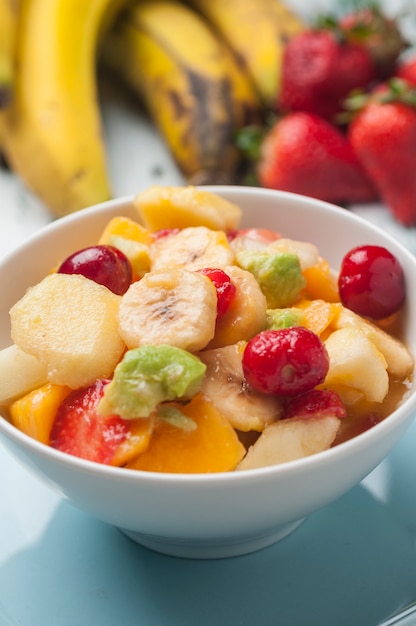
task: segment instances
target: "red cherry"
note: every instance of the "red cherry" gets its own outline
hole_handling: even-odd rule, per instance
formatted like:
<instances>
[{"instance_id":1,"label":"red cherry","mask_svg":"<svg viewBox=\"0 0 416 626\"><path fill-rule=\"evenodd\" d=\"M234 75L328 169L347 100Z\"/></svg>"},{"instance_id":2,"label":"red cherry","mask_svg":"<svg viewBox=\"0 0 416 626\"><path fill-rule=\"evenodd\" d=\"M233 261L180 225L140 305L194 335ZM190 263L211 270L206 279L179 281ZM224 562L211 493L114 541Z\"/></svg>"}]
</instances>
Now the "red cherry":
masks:
<instances>
[{"instance_id":1,"label":"red cherry","mask_svg":"<svg viewBox=\"0 0 416 626\"><path fill-rule=\"evenodd\" d=\"M347 413L346 409L341 399L337 393L331 390L327 389L322 390L318 389L312 389L312 390L291 399L288 404L283 418L288 418L295 417L303 419L307 419L311 417L321 417L331 415L341 419L346 417Z\"/></svg>"},{"instance_id":2,"label":"red cherry","mask_svg":"<svg viewBox=\"0 0 416 626\"><path fill-rule=\"evenodd\" d=\"M203 268L205 269L198 270L198 272L208 277L215 286L217 294L217 319L223 316L228 309L236 293L236 288L228 274L219 268Z\"/></svg>"},{"instance_id":3,"label":"red cherry","mask_svg":"<svg viewBox=\"0 0 416 626\"><path fill-rule=\"evenodd\" d=\"M397 258L384 247L373 245L363 245L353 249L344 256L341 266L338 282L339 293L343 305L360 315L376 320L387 317L399 310L405 300L405 282L402 268Z\"/></svg>"},{"instance_id":4,"label":"red cherry","mask_svg":"<svg viewBox=\"0 0 416 626\"><path fill-rule=\"evenodd\" d=\"M242 363L244 375L247 381L252 388L262 393L289 396L305 393L324 381L329 367L329 358L325 347L317 335L308 329L300 326L276 330L269 330L261 332L249 341L244 351Z\"/></svg>"},{"instance_id":5,"label":"red cherry","mask_svg":"<svg viewBox=\"0 0 416 626\"><path fill-rule=\"evenodd\" d=\"M58 269L58 273L71 274L80 274L106 287L118 295L122 295L126 292L132 281L132 269L131 264L127 257L118 248L107 245L95 245L78 251L66 258Z\"/></svg>"}]
</instances>

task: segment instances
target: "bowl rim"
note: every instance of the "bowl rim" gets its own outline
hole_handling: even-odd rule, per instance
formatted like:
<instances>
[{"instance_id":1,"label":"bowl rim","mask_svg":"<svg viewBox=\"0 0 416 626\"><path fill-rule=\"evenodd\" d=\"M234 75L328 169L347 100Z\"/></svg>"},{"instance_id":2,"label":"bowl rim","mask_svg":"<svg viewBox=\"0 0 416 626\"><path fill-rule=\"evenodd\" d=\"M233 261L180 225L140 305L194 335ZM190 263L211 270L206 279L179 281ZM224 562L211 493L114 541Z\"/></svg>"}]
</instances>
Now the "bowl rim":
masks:
<instances>
[{"instance_id":1,"label":"bowl rim","mask_svg":"<svg viewBox=\"0 0 416 626\"><path fill-rule=\"evenodd\" d=\"M80 458L60 451L38 441L13 426L4 416L0 415L0 436L4 436L13 443L28 452L32 452L64 465L69 469L119 480L131 482L151 482L155 484L178 483L185 485L198 483L202 486L226 485L241 481L260 481L264 478L278 478L289 474L294 475L330 465L334 456L341 460L368 447L371 443L384 438L400 423L410 422L416 412L416 379L412 391L390 415L372 428L334 447L303 458L276 465L244 470L203 473L178 473L137 470L126 471L126 468L102 464ZM324 201L290 192L253 187L242 187L234 185L206 185L200 189L220 194L227 193L259 197L279 198L295 205L300 202L304 205L314 206L321 211L337 214L364 226L392 244L416 268L416 258L401 242L378 226L370 222L363 217L334 204ZM125 207L132 204L136 194L130 194L88 207L80 211L55 219L27 237L21 244L0 259L0 270L5 265L13 262L15 257L20 255L23 249L36 241L63 229L66 224L119 207Z\"/></svg>"}]
</instances>

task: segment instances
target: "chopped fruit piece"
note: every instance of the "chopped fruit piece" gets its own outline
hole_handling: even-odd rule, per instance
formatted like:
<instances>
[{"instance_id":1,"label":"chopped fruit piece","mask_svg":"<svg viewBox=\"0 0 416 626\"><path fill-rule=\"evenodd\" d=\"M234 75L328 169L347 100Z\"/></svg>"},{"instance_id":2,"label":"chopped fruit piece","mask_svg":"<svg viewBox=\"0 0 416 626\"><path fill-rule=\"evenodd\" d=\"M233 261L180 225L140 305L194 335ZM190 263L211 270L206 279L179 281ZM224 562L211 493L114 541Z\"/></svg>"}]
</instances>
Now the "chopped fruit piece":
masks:
<instances>
[{"instance_id":1,"label":"chopped fruit piece","mask_svg":"<svg viewBox=\"0 0 416 626\"><path fill-rule=\"evenodd\" d=\"M12 338L21 349L34 356L47 368L47 381L75 388L87 386L97 379L107 377L111 375L125 348L118 331L118 314L120 298L105 287L80 275L70 275L54 273L47 276L39 283L28 291L19 302L14 305L10 312Z\"/></svg>"},{"instance_id":2,"label":"chopped fruit piece","mask_svg":"<svg viewBox=\"0 0 416 626\"><path fill-rule=\"evenodd\" d=\"M327 330L339 313L340 305L335 303L331 303L319 299L309 301L303 300L295 305L302 311L302 324L316 334L320 336Z\"/></svg>"},{"instance_id":3,"label":"chopped fruit piece","mask_svg":"<svg viewBox=\"0 0 416 626\"><path fill-rule=\"evenodd\" d=\"M198 271L209 278L213 283L216 289L217 295L217 320L223 316L228 309L236 293L236 287L231 281L230 277L222 270L218 268L205 268Z\"/></svg>"},{"instance_id":4,"label":"chopped fruit piece","mask_svg":"<svg viewBox=\"0 0 416 626\"><path fill-rule=\"evenodd\" d=\"M113 456L111 460L111 465L118 466L123 466L143 452L148 448L155 425L155 415L148 418L141 418L133 420L129 420L127 424L128 431L126 436L116 448Z\"/></svg>"},{"instance_id":5,"label":"chopped fruit piece","mask_svg":"<svg viewBox=\"0 0 416 626\"><path fill-rule=\"evenodd\" d=\"M81 458L99 463L107 464L111 463L118 447L129 436L129 423L118 415L100 416L97 412L97 407L108 381L98 380L91 386L73 391L66 397L59 407L51 430L50 441L51 446L61 451Z\"/></svg>"},{"instance_id":6,"label":"chopped fruit piece","mask_svg":"<svg viewBox=\"0 0 416 626\"><path fill-rule=\"evenodd\" d=\"M77 251L65 259L58 269L58 273L67 274L80 274L89 279L108 288L114 293L118 295L123 295L130 285L132 280L132 267L130 261L120 249L113 246L105 245L96 245Z\"/></svg>"},{"instance_id":7,"label":"chopped fruit piece","mask_svg":"<svg viewBox=\"0 0 416 626\"><path fill-rule=\"evenodd\" d=\"M67 387L48 383L31 392L13 403L10 407L10 415L12 423L23 432L32 437L45 444L49 444L50 432L59 406L72 390Z\"/></svg>"},{"instance_id":8,"label":"chopped fruit piece","mask_svg":"<svg viewBox=\"0 0 416 626\"><path fill-rule=\"evenodd\" d=\"M160 472L187 473L223 472L233 470L243 457L245 453L244 447L239 440L235 431L227 419L217 410L213 404L202 396L198 394L188 405L177 407L185 416L192 419L196 424L196 428L188 430L177 427L165 420L160 420L152 436L149 446L145 452L125 466L130 469Z\"/></svg>"},{"instance_id":9,"label":"chopped fruit piece","mask_svg":"<svg viewBox=\"0 0 416 626\"><path fill-rule=\"evenodd\" d=\"M305 292L308 298L313 299L321 299L333 303L339 302L340 299L338 290L337 277L332 271L329 264L325 259L319 258L318 263L303 270L303 274L306 281Z\"/></svg>"},{"instance_id":10,"label":"chopped fruit piece","mask_svg":"<svg viewBox=\"0 0 416 626\"><path fill-rule=\"evenodd\" d=\"M246 250L262 250L266 249L268 245L281 237L280 234L272 230L255 228L249 228L245 229L241 229L227 232L227 236L233 249L237 253Z\"/></svg>"},{"instance_id":11,"label":"chopped fruit piece","mask_svg":"<svg viewBox=\"0 0 416 626\"><path fill-rule=\"evenodd\" d=\"M362 332L373 342L376 347L383 355L386 360L387 366L387 370L391 375L401 379L408 377L413 372L414 366L414 360L412 355L406 346L400 341L371 322L362 318L358 315L346 308L341 307L339 314L335 319L334 323L334 327L338 329L343 328L354 328Z\"/></svg>"},{"instance_id":12,"label":"chopped fruit piece","mask_svg":"<svg viewBox=\"0 0 416 626\"><path fill-rule=\"evenodd\" d=\"M119 216L111 219L100 238L99 244L105 244L117 247L127 256L132 266L134 275L133 280L143 277L144 273L150 270L150 259L149 248L154 239L153 234L138 223L126 217Z\"/></svg>"},{"instance_id":13,"label":"chopped fruit piece","mask_svg":"<svg viewBox=\"0 0 416 626\"><path fill-rule=\"evenodd\" d=\"M405 296L405 290L403 270L397 258L392 255L388 250L381 246L365 245L353 249L344 256L341 266L338 282L339 290L342 303L357 314L376 320L384 318L396 312L403 304Z\"/></svg>"},{"instance_id":14,"label":"chopped fruit piece","mask_svg":"<svg viewBox=\"0 0 416 626\"><path fill-rule=\"evenodd\" d=\"M186 351L170 345L146 345L126 352L122 360L115 369L113 378L106 388L98 409L99 413L103 415L116 414L120 415L125 419L132 419L149 416L157 407L160 403L178 399L185 401L190 400L199 390L206 367L197 357Z\"/></svg>"},{"instance_id":15,"label":"chopped fruit piece","mask_svg":"<svg viewBox=\"0 0 416 626\"><path fill-rule=\"evenodd\" d=\"M202 383L201 391L231 423L233 427L240 431L245 432L252 430L257 431L262 431L266 425L280 418L283 412L282 402L278 397L258 393L250 387L244 377L242 367L242 358L245 342L220 348L201 352L200 357L203 363L208 367Z\"/></svg>"},{"instance_id":16,"label":"chopped fruit piece","mask_svg":"<svg viewBox=\"0 0 416 626\"><path fill-rule=\"evenodd\" d=\"M244 470L280 464L312 455L330 448L335 438L340 425L340 420L334 416L324 416L314 419L292 418L278 421L266 427L257 440L249 449L246 456L236 468L238 470Z\"/></svg>"},{"instance_id":17,"label":"chopped fruit piece","mask_svg":"<svg viewBox=\"0 0 416 626\"><path fill-rule=\"evenodd\" d=\"M217 316L217 299L216 290L211 280L201 274L176 267L172 267L149 272L139 281L132 284L121 300L119 315L119 327L121 336L130 349L147 344L161 345L168 344L193 352L203 349L214 336Z\"/></svg>"},{"instance_id":18,"label":"chopped fruit piece","mask_svg":"<svg viewBox=\"0 0 416 626\"><path fill-rule=\"evenodd\" d=\"M299 418L306 419L331 415L341 419L346 417L347 413L346 409L339 395L333 391L328 389L314 389L310 391L295 397L290 400L286 408L284 415L285 419L294 417Z\"/></svg>"},{"instance_id":19,"label":"chopped fruit piece","mask_svg":"<svg viewBox=\"0 0 416 626\"><path fill-rule=\"evenodd\" d=\"M369 401L376 402L382 402L388 392L389 384L385 358L372 341L360 330L348 327L334 331L324 343L329 355L330 366L325 381L325 386L336 389L344 402L348 405L348 397L344 396L343 388L352 389L358 392Z\"/></svg>"},{"instance_id":20,"label":"chopped fruit piece","mask_svg":"<svg viewBox=\"0 0 416 626\"><path fill-rule=\"evenodd\" d=\"M167 187L153 186L135 196L134 204L144 225L152 231L168 228L184 228L192 226L205 226L214 230L226 230L238 228L241 217L241 209L237 206L213 193L190 186L182 187Z\"/></svg>"},{"instance_id":21,"label":"chopped fruit piece","mask_svg":"<svg viewBox=\"0 0 416 626\"><path fill-rule=\"evenodd\" d=\"M259 284L262 291L266 298L268 308L278 308L289 307L295 303L305 285L305 280L302 274L301 267L298 256L292 253L274 253L254 251L244 251L237 254L236 260L239 266L253 274Z\"/></svg>"},{"instance_id":22,"label":"chopped fruit piece","mask_svg":"<svg viewBox=\"0 0 416 626\"><path fill-rule=\"evenodd\" d=\"M306 392L324 381L329 365L327 350L317 335L304 327L293 327L284 329L263 331L249 341L244 351L242 364L244 374L249 384L256 390L262 393L289 396Z\"/></svg>"},{"instance_id":23,"label":"chopped fruit piece","mask_svg":"<svg viewBox=\"0 0 416 626\"><path fill-rule=\"evenodd\" d=\"M0 377L0 405L6 405L16 399L46 383L47 379L47 370L45 364L40 362L35 356L28 354L20 349L17 345L12 345L0 351L0 371L2 374Z\"/></svg>"},{"instance_id":24,"label":"chopped fruit piece","mask_svg":"<svg viewBox=\"0 0 416 626\"><path fill-rule=\"evenodd\" d=\"M215 330L215 335L208 345L207 348L215 348L224 346L234 344L240 341L246 341L250 339L259 332L265 329L266 325L266 314L267 306L266 299L261 290L254 276L250 273L234 265L224 267L224 271L229 275L232 282L236 286L236 291L232 301L228 309L220 319L218 319Z\"/></svg>"},{"instance_id":25,"label":"chopped fruit piece","mask_svg":"<svg viewBox=\"0 0 416 626\"><path fill-rule=\"evenodd\" d=\"M161 239L161 238L165 237L179 233L181 229L177 228L163 228L153 233L153 240Z\"/></svg>"},{"instance_id":26,"label":"chopped fruit piece","mask_svg":"<svg viewBox=\"0 0 416 626\"><path fill-rule=\"evenodd\" d=\"M118 216L110 220L103 232L98 243L104 245L111 245L111 239L114 237L118 237L138 242L149 246L153 240L153 234L137 222L126 217Z\"/></svg>"},{"instance_id":27,"label":"chopped fruit piece","mask_svg":"<svg viewBox=\"0 0 416 626\"><path fill-rule=\"evenodd\" d=\"M269 309L267 311L267 317L266 330L278 330L283 328L287 328L295 326L299 326L303 324L303 312L294 307L287 308Z\"/></svg>"}]
</instances>

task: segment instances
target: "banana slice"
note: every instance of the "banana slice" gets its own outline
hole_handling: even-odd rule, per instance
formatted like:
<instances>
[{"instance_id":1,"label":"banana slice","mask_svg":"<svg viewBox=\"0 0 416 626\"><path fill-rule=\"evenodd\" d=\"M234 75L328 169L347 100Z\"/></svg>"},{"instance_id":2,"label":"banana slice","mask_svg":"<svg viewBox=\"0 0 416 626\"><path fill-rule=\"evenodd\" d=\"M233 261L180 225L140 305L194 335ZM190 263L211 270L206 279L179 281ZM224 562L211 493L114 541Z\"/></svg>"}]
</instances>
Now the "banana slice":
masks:
<instances>
[{"instance_id":1,"label":"banana slice","mask_svg":"<svg viewBox=\"0 0 416 626\"><path fill-rule=\"evenodd\" d=\"M223 267L224 271L228 274L236 288L236 293L230 306L224 315L218 320L215 332L215 336L208 346L209 349L230 345L242 341L247 341L266 328L267 320L267 301L260 287L253 274L235 265Z\"/></svg>"},{"instance_id":2,"label":"banana slice","mask_svg":"<svg viewBox=\"0 0 416 626\"><path fill-rule=\"evenodd\" d=\"M240 207L213 193L190 186L180 187L165 187L155 185L136 195L134 205L144 225L151 230L155 231L164 228L184 228L192 226L204 226L216 230L237 229L241 218L241 211Z\"/></svg>"},{"instance_id":3,"label":"banana slice","mask_svg":"<svg viewBox=\"0 0 416 626\"><path fill-rule=\"evenodd\" d=\"M202 384L201 391L229 421L234 428L244 432L253 431L263 431L266 425L275 421L281 417L283 410L281 400L276 396L268 396L255 392L245 381L242 368L242 358L245 342L240 343L216 349L203 351L199 355L200 359L208 367Z\"/></svg>"},{"instance_id":4,"label":"banana slice","mask_svg":"<svg viewBox=\"0 0 416 626\"><path fill-rule=\"evenodd\" d=\"M234 253L230 246L225 233L221 231L217 231L202 226L186 228L178 232L157 239L150 248L151 264L152 270L173 266L183 267L189 270L195 270L210 267L222 267L226 265L231 265L234 261Z\"/></svg>"},{"instance_id":5,"label":"banana slice","mask_svg":"<svg viewBox=\"0 0 416 626\"><path fill-rule=\"evenodd\" d=\"M179 268L167 268L147 273L140 281L133 283L122 298L119 313L119 331L128 348L135 348L141 345L150 344L156 345L167 344L193 352L203 349L214 336L217 311L217 297L214 285L206 276Z\"/></svg>"}]
</instances>

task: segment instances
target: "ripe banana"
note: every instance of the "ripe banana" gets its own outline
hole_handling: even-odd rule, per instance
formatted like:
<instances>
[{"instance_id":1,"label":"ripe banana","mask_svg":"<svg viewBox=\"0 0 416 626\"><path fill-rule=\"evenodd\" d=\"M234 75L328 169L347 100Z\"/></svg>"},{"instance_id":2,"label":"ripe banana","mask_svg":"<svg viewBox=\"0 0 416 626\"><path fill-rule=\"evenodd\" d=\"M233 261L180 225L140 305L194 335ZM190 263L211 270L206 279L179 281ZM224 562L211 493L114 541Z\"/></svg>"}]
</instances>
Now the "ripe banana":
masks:
<instances>
[{"instance_id":1,"label":"ripe banana","mask_svg":"<svg viewBox=\"0 0 416 626\"><path fill-rule=\"evenodd\" d=\"M188 0L188 4L198 11L212 25L234 52L236 56L249 72L263 104L268 109L274 109L280 86L282 58L285 45L288 39L304 29L303 21L279 0Z\"/></svg>"},{"instance_id":2,"label":"ripe banana","mask_svg":"<svg viewBox=\"0 0 416 626\"><path fill-rule=\"evenodd\" d=\"M196 13L176 0L142 0L131 5L118 19L105 40L102 55L104 65L121 78L130 89L139 96L165 140L179 168L188 182L195 184L233 182L238 156L232 142L236 129L259 118L260 103L250 82L226 47L221 43L208 26Z\"/></svg>"},{"instance_id":3,"label":"ripe banana","mask_svg":"<svg viewBox=\"0 0 416 626\"><path fill-rule=\"evenodd\" d=\"M119 313L119 328L120 334L128 347L133 348L147 344L160 345L164 344L171 345L193 352L203 349L214 335L216 322L217 300L216 290L212 282L206 276L183 269L171 267L149 272L139 281L134 282L122 297Z\"/></svg>"},{"instance_id":4,"label":"ripe banana","mask_svg":"<svg viewBox=\"0 0 416 626\"><path fill-rule=\"evenodd\" d=\"M15 72L15 43L18 21L18 0L0 0L0 109L6 107L11 101L13 89Z\"/></svg>"},{"instance_id":5,"label":"ripe banana","mask_svg":"<svg viewBox=\"0 0 416 626\"><path fill-rule=\"evenodd\" d=\"M105 152L96 92L95 65L97 43L126 0L21 0L16 47L16 61L18 69L16 73L14 95L11 105L5 112L0 129L6 158L12 168L35 194L57 215L66 214L111 197L106 166Z\"/></svg>"}]
</instances>

